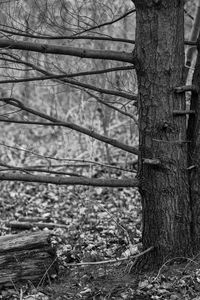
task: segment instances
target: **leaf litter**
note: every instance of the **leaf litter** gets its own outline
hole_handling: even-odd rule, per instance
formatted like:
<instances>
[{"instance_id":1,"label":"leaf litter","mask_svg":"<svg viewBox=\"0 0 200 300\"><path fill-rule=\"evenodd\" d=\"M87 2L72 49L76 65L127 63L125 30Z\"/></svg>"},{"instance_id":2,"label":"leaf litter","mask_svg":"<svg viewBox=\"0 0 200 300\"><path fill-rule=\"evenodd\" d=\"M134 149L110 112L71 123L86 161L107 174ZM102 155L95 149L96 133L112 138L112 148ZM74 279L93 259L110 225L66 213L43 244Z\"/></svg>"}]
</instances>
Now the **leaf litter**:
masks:
<instances>
[{"instance_id":1,"label":"leaf litter","mask_svg":"<svg viewBox=\"0 0 200 300\"><path fill-rule=\"evenodd\" d=\"M12 221L30 219L65 225L64 227L55 227L52 231L55 237L54 243L56 244L60 270L58 277L53 279L47 286L34 287L29 284L22 286L17 286L13 284L13 288L3 289L0 293L0 299L40 300L67 299L92 299L96 300L111 299L167 299L171 300L182 299L200 299L200 268L198 264L198 257L193 261L188 261L171 265L170 263L162 266L158 272L136 275L130 273L131 257L141 251L141 207L139 195L137 189L117 189L78 187L59 187L51 185L42 185L11 182L13 183L3 182L1 186L0 210L1 220L0 227L1 235L18 233L18 230L11 229L7 224ZM36 226L31 231L39 230ZM49 230L47 227L42 230ZM117 258L117 262L113 263Z\"/></svg>"}]
</instances>

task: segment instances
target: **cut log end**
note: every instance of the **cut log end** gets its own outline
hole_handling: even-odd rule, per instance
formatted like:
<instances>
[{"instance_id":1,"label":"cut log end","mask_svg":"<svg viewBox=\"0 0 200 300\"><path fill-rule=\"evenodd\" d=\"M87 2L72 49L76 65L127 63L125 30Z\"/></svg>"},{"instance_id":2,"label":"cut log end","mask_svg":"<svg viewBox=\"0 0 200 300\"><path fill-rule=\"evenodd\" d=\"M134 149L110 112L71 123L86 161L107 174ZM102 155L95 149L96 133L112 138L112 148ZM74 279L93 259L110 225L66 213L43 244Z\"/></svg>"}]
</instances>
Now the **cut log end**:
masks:
<instances>
[{"instance_id":1,"label":"cut log end","mask_svg":"<svg viewBox=\"0 0 200 300\"><path fill-rule=\"evenodd\" d=\"M51 244L51 233L42 231L41 232L17 234L18 235L9 235L0 237L0 288L7 286L12 286L18 284L20 285L29 283L35 286L40 286L46 282L50 280L57 275L58 271L58 264L56 254L56 250Z\"/></svg>"}]
</instances>

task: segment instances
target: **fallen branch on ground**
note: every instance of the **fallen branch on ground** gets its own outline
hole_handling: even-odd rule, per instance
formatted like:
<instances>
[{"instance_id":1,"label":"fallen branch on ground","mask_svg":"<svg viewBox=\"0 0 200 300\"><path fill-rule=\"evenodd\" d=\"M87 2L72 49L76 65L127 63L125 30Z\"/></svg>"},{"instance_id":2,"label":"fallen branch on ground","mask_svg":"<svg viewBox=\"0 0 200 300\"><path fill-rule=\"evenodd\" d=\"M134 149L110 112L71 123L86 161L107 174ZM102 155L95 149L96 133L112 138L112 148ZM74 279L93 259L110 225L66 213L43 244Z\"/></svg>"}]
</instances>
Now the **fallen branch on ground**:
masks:
<instances>
[{"instance_id":1,"label":"fallen branch on ground","mask_svg":"<svg viewBox=\"0 0 200 300\"><path fill-rule=\"evenodd\" d=\"M116 263L124 261L130 259L135 259L142 256L143 255L151 251L154 247L153 246L149 248L140 253L133 256L127 257L117 259L102 261L94 262L90 262L74 263L76 264L72 263L69 263L63 266L66 266L64 267L73 266L78 266L95 265L99 265L103 264Z\"/></svg>"},{"instance_id":2,"label":"fallen branch on ground","mask_svg":"<svg viewBox=\"0 0 200 300\"><path fill-rule=\"evenodd\" d=\"M5 225L10 228L13 229L21 230L25 230L32 229L34 227L38 227L40 229L49 228L47 229L52 229L56 227L57 228L63 228L67 229L69 226L61 224L51 223L32 222L24 221L23 222L19 221L12 221L10 222L6 222Z\"/></svg>"}]
</instances>

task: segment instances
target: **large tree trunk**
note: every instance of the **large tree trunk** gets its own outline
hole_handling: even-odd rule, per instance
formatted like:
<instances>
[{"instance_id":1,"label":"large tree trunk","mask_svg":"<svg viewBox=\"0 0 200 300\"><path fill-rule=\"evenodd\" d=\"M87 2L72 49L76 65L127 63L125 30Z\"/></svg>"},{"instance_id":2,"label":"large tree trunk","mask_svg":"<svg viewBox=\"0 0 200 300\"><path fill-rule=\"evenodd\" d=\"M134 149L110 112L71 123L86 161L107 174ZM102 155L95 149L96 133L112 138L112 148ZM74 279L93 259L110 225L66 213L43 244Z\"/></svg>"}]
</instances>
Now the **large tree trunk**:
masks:
<instances>
[{"instance_id":1,"label":"large tree trunk","mask_svg":"<svg viewBox=\"0 0 200 300\"><path fill-rule=\"evenodd\" d=\"M136 10L136 45L135 54L138 61L136 68L138 78L139 106L139 170L138 176L140 184L139 188L142 198L143 220L143 244L145 248L156 246L148 258L151 264L161 263L166 259L176 256L184 256L190 253L191 242L190 233L190 209L187 166L186 117L186 113L180 114L176 112L186 110L184 93L175 94L174 88L183 84L184 58L184 0L135 0Z\"/></svg>"},{"instance_id":2,"label":"large tree trunk","mask_svg":"<svg viewBox=\"0 0 200 300\"><path fill-rule=\"evenodd\" d=\"M197 58L192 84L196 86L197 92L192 92L191 99L191 110L195 110L195 114L189 117L188 126L188 140L190 140L188 151L188 164L189 174L190 192L192 212L192 228L191 226L192 231L193 247L195 252L199 251L200 245L200 34L197 43L197 47L198 53Z\"/></svg>"}]
</instances>

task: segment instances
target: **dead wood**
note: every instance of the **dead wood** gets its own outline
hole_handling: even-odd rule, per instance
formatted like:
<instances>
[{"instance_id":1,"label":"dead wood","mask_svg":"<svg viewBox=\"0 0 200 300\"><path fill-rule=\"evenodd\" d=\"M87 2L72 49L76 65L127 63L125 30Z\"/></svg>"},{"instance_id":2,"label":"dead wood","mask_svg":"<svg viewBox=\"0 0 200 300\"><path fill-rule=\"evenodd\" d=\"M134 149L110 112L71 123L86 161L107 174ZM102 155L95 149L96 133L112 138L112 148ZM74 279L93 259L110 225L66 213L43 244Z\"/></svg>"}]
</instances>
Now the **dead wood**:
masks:
<instances>
[{"instance_id":1,"label":"dead wood","mask_svg":"<svg viewBox=\"0 0 200 300\"><path fill-rule=\"evenodd\" d=\"M34 227L39 227L37 228L41 229L45 228L52 229L56 227L63 228L68 228L68 226L66 225L54 223L40 222L34 222L28 221L24 222L12 221L13 222L8 222L4 225L13 229L21 230L25 230L32 229Z\"/></svg>"},{"instance_id":2,"label":"dead wood","mask_svg":"<svg viewBox=\"0 0 200 300\"><path fill-rule=\"evenodd\" d=\"M12 286L18 283L23 284L31 283L33 285L42 285L45 281L49 280L56 275L58 271L58 267L55 248L52 247L50 239L51 239L51 234L48 232L42 231L33 233L31 232L27 232L14 235L8 235L0 237L0 287L5 286Z\"/></svg>"}]
</instances>

